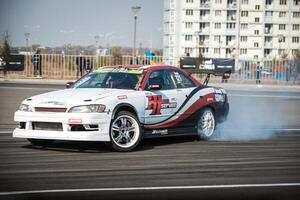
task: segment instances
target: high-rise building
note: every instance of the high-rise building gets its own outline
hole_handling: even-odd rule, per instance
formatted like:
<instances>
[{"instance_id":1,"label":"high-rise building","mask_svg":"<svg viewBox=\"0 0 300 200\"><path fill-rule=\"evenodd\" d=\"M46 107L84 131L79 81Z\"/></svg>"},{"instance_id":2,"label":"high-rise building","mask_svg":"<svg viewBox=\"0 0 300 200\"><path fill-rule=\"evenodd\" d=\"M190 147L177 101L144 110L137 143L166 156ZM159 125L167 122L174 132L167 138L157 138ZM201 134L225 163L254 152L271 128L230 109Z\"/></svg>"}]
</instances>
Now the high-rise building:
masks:
<instances>
[{"instance_id":1,"label":"high-rise building","mask_svg":"<svg viewBox=\"0 0 300 200\"><path fill-rule=\"evenodd\" d=\"M292 56L294 52L300 49L300 0L164 0L164 52L165 62L171 65L176 65L179 58L188 54L193 57L197 57L200 51L204 57L211 58L235 58L241 60L256 60L260 61L277 58L285 56L287 57Z\"/></svg>"}]
</instances>

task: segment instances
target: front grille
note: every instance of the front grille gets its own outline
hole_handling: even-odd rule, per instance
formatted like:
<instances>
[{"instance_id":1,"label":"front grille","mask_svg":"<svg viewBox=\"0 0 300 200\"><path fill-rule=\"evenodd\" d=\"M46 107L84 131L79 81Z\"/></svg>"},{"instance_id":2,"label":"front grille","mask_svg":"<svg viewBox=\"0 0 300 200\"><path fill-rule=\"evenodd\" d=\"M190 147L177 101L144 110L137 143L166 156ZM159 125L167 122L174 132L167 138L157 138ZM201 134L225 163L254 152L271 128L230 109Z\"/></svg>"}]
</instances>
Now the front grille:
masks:
<instances>
[{"instance_id":1,"label":"front grille","mask_svg":"<svg viewBox=\"0 0 300 200\"><path fill-rule=\"evenodd\" d=\"M67 108L56 108L42 107L35 107L35 112L66 112L67 110Z\"/></svg>"},{"instance_id":2,"label":"front grille","mask_svg":"<svg viewBox=\"0 0 300 200\"><path fill-rule=\"evenodd\" d=\"M32 129L35 130L46 130L57 131L61 131L63 130L62 123L48 122L32 122Z\"/></svg>"}]
</instances>

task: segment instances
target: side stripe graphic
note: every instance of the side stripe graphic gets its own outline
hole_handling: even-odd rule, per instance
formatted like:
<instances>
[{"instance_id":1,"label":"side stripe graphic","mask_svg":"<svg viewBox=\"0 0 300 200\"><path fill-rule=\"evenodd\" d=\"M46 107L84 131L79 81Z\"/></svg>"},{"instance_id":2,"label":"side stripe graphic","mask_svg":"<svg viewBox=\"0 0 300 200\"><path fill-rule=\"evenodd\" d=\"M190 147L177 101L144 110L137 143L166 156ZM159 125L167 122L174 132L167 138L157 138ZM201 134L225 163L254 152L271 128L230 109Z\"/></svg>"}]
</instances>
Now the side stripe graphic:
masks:
<instances>
[{"instance_id":1,"label":"side stripe graphic","mask_svg":"<svg viewBox=\"0 0 300 200\"><path fill-rule=\"evenodd\" d=\"M188 96L182 104L178 109L178 110L171 115L171 116L166 119L163 120L159 122L148 124L144 124L146 128L149 127L149 128L155 125L161 125L165 122L169 123L168 122L169 120L173 118L185 107L194 96L195 95L201 90L206 89L212 89L209 87L202 86L195 88ZM193 102L191 106L194 104ZM212 93L207 93L210 94ZM186 113L185 111L184 113Z\"/></svg>"},{"instance_id":2,"label":"side stripe graphic","mask_svg":"<svg viewBox=\"0 0 300 200\"><path fill-rule=\"evenodd\" d=\"M210 103L212 103L207 101L208 98L213 98L214 96L215 95L211 93L206 95L202 98L197 100L183 113L177 118L168 122L157 125L144 126L146 127L144 128L158 129L162 128L166 128L174 126L181 122L196 112L202 107Z\"/></svg>"}]
</instances>

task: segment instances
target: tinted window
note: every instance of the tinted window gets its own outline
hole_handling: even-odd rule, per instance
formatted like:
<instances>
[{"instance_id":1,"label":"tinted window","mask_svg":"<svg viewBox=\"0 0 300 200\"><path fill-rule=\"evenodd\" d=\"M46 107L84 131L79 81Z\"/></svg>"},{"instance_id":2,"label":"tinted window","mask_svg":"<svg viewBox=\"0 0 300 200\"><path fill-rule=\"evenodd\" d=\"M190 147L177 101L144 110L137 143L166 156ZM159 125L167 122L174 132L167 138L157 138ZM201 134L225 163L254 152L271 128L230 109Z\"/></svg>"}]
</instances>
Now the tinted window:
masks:
<instances>
[{"instance_id":1,"label":"tinted window","mask_svg":"<svg viewBox=\"0 0 300 200\"><path fill-rule=\"evenodd\" d=\"M164 70L156 70L150 73L152 74L149 75L147 83L145 87L147 89L149 89L149 86L152 85L157 84L161 85L161 89L165 89L164 72Z\"/></svg>"},{"instance_id":2,"label":"tinted window","mask_svg":"<svg viewBox=\"0 0 300 200\"><path fill-rule=\"evenodd\" d=\"M181 71L177 70L168 70L169 75L174 84L176 88L185 88L196 87L196 86L192 80L183 73Z\"/></svg>"}]
</instances>

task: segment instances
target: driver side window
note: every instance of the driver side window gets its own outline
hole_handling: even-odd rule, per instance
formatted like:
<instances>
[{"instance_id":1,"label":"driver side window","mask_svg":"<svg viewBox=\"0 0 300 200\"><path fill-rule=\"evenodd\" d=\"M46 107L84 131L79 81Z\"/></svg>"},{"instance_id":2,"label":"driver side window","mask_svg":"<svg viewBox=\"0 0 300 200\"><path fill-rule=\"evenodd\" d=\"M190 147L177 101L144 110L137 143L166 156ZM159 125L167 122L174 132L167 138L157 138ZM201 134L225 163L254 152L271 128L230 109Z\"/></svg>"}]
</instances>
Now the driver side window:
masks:
<instances>
[{"instance_id":1,"label":"driver side window","mask_svg":"<svg viewBox=\"0 0 300 200\"><path fill-rule=\"evenodd\" d=\"M166 90L175 89L175 84L171 77L170 70L164 69L159 69L161 70L156 70L152 72L151 73L148 79L146 86L145 85L146 90L150 90L150 86L153 85L159 85L161 86L161 90Z\"/></svg>"},{"instance_id":2,"label":"driver side window","mask_svg":"<svg viewBox=\"0 0 300 200\"><path fill-rule=\"evenodd\" d=\"M150 86L153 85L159 85L161 86L161 90L163 90L165 88L164 75L164 70L156 70L150 73L152 74L149 75L147 83L145 87L146 90L150 90Z\"/></svg>"}]
</instances>

